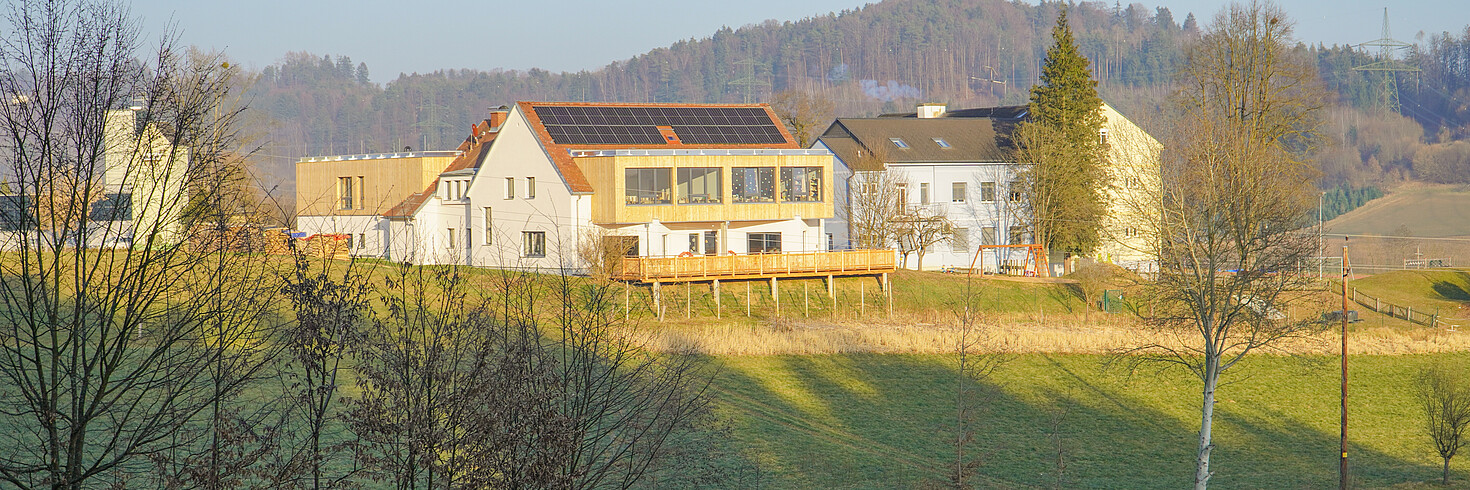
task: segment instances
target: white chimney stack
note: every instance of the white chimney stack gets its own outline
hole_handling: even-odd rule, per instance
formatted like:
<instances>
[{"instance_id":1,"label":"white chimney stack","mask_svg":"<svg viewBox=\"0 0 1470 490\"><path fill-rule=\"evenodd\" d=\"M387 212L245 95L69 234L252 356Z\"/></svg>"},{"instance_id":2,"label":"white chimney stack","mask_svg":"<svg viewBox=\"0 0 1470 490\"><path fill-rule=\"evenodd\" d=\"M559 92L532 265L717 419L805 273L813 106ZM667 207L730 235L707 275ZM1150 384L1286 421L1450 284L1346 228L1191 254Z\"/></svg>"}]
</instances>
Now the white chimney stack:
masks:
<instances>
[{"instance_id":1,"label":"white chimney stack","mask_svg":"<svg viewBox=\"0 0 1470 490\"><path fill-rule=\"evenodd\" d=\"M942 117L946 111L946 104L938 103L923 103L917 105L917 118L935 118Z\"/></svg>"}]
</instances>

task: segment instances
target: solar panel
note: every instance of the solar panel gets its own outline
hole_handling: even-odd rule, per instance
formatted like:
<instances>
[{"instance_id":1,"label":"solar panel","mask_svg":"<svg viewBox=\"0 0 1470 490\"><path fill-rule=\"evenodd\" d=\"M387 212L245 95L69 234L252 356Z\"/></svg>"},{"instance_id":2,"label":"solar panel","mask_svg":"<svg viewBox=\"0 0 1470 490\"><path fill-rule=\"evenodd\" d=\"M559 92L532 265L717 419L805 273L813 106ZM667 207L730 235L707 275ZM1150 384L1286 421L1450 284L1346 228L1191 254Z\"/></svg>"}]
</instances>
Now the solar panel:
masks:
<instances>
[{"instance_id":1,"label":"solar panel","mask_svg":"<svg viewBox=\"0 0 1470 490\"><path fill-rule=\"evenodd\" d=\"M674 107L582 106L532 106L556 144L662 145L668 143L658 130L658 126L670 126L683 144L730 144L763 145L780 144L788 142L764 109L752 107Z\"/></svg>"}]
</instances>

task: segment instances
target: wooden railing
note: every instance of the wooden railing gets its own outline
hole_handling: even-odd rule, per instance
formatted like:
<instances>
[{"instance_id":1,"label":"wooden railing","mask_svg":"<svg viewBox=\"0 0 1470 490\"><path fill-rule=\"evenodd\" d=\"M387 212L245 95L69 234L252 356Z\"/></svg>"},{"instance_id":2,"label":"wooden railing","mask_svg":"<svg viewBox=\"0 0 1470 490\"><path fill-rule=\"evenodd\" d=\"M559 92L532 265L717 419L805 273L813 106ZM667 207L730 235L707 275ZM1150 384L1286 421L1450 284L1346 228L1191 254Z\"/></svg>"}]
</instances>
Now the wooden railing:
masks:
<instances>
[{"instance_id":1,"label":"wooden railing","mask_svg":"<svg viewBox=\"0 0 1470 490\"><path fill-rule=\"evenodd\" d=\"M621 268L614 275L616 279L646 282L679 282L730 279L835 275L861 275L893 272L896 268L896 256L892 250L851 250L847 251L698 256L676 257L628 257L622 259Z\"/></svg>"}]
</instances>

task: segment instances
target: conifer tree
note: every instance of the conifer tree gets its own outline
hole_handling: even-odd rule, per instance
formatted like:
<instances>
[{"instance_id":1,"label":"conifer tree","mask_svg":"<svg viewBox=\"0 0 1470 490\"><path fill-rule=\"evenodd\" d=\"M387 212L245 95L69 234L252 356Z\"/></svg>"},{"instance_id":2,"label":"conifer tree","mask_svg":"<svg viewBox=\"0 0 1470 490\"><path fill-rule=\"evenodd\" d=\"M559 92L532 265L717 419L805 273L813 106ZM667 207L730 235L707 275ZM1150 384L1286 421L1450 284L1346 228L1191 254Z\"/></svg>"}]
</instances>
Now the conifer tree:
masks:
<instances>
[{"instance_id":1,"label":"conifer tree","mask_svg":"<svg viewBox=\"0 0 1470 490\"><path fill-rule=\"evenodd\" d=\"M1105 175L1103 170L1104 146L1099 136L1104 121L1099 110L1102 104L1086 57L1080 54L1063 8L1052 33L1054 43L1048 50L1038 85L1032 87L1029 109L1031 120L1017 128L1018 162L1028 165L1019 173L1018 184L1031 218L1034 241L1051 250L1059 250L1074 254L1089 254L1098 242L1098 223L1105 209L1103 187Z\"/></svg>"}]
</instances>

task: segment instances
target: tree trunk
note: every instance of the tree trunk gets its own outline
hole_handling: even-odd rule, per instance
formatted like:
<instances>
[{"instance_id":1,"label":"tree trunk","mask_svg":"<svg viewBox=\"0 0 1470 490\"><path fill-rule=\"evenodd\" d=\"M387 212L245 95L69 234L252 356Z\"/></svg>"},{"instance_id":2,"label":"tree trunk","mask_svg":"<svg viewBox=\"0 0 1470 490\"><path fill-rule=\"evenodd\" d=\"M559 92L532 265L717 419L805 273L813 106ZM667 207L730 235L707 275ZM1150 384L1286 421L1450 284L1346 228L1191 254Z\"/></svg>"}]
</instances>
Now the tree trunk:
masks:
<instances>
[{"instance_id":1,"label":"tree trunk","mask_svg":"<svg viewBox=\"0 0 1470 490\"><path fill-rule=\"evenodd\" d=\"M1206 354L1204 384L1201 411L1201 427L1199 433L1199 443L1197 455L1195 482L1194 489L1199 490L1205 490L1211 474L1209 468L1209 461L1212 449L1211 437L1213 413L1215 398L1215 390L1218 379L1218 357L1211 354Z\"/></svg>"},{"instance_id":2,"label":"tree trunk","mask_svg":"<svg viewBox=\"0 0 1470 490\"><path fill-rule=\"evenodd\" d=\"M1444 460L1442 478L1442 486L1448 486L1449 480L1449 470L1450 458L1445 456Z\"/></svg>"}]
</instances>

